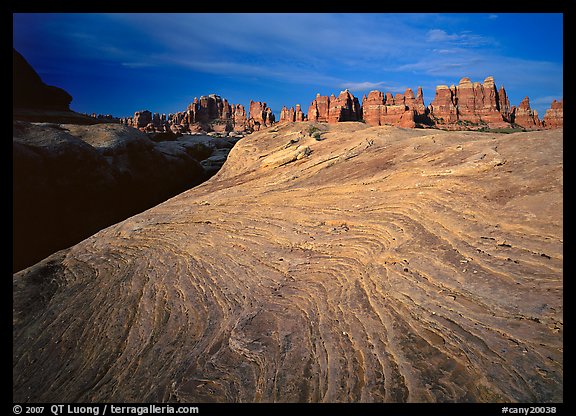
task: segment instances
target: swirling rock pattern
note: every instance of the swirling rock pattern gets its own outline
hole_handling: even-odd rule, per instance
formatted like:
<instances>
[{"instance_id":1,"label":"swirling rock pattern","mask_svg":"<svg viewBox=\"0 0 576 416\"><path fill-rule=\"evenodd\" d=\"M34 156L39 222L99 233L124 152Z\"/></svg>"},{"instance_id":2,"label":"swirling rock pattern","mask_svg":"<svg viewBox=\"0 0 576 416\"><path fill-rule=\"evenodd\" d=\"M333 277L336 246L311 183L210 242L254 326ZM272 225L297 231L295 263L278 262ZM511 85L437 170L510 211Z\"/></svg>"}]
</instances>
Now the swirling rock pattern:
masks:
<instances>
[{"instance_id":1,"label":"swirling rock pattern","mask_svg":"<svg viewBox=\"0 0 576 416\"><path fill-rule=\"evenodd\" d=\"M562 215L562 130L504 134L369 127L361 123L319 124L320 136L308 136L310 123L289 123L246 136L233 148L224 167L212 179L153 208L113 226L14 275L13 401L144 402L533 402L563 401Z\"/></svg>"}]
</instances>

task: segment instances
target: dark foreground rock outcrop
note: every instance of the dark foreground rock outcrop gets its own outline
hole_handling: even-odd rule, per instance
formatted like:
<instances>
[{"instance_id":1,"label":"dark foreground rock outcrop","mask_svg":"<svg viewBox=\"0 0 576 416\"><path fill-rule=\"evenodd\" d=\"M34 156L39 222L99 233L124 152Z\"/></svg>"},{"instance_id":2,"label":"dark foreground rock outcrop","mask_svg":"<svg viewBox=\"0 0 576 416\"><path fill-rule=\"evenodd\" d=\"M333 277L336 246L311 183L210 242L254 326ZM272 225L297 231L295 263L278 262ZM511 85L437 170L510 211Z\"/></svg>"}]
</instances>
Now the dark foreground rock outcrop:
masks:
<instances>
[{"instance_id":1,"label":"dark foreground rock outcrop","mask_svg":"<svg viewBox=\"0 0 576 416\"><path fill-rule=\"evenodd\" d=\"M76 243L105 227L150 207L200 183L215 173L223 163L234 141L203 136L185 136L176 140L155 142L138 130L117 124L100 124L88 126L63 124L36 124L24 122L13 122L13 269L18 270L31 265L52 253Z\"/></svg>"},{"instance_id":2,"label":"dark foreground rock outcrop","mask_svg":"<svg viewBox=\"0 0 576 416\"><path fill-rule=\"evenodd\" d=\"M13 277L13 402L457 402L547 403L563 401L563 261L562 132L556 130L507 134L370 127L362 122L330 124L285 123L247 136L233 148L223 168L209 181L145 212L113 225L17 274ZM82 155L87 144L75 143ZM321 139L308 135L313 130Z\"/></svg>"},{"instance_id":3,"label":"dark foreground rock outcrop","mask_svg":"<svg viewBox=\"0 0 576 416\"><path fill-rule=\"evenodd\" d=\"M72 101L72 96L66 91L58 87L47 85L33 68L19 52L13 49L13 119L37 122L50 122L84 124L95 124L99 121L87 115L78 113L70 110L70 104Z\"/></svg>"}]
</instances>

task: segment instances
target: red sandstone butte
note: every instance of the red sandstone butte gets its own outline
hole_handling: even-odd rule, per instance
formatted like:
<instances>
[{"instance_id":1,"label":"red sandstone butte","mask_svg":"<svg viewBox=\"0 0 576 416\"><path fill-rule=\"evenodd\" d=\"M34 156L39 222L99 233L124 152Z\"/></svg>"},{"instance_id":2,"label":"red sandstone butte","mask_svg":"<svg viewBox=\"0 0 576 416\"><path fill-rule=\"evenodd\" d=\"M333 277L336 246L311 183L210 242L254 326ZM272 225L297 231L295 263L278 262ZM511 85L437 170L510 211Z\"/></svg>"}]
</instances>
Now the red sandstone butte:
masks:
<instances>
[{"instance_id":1,"label":"red sandstone butte","mask_svg":"<svg viewBox=\"0 0 576 416\"><path fill-rule=\"evenodd\" d=\"M275 117L271 109L267 107L266 102L257 102L250 100L249 116L248 123L248 127L253 130L258 130L262 127L267 127L272 125L275 121Z\"/></svg>"},{"instance_id":2,"label":"red sandstone butte","mask_svg":"<svg viewBox=\"0 0 576 416\"><path fill-rule=\"evenodd\" d=\"M417 123L427 123L427 107L424 105L422 89L420 86L416 96L411 88L407 88L404 94L397 93L394 98L390 92L384 93L377 91L371 91L368 95L363 97L362 106L363 119L367 124L374 125L390 125L409 128L415 128Z\"/></svg>"},{"instance_id":3,"label":"red sandstone butte","mask_svg":"<svg viewBox=\"0 0 576 416\"><path fill-rule=\"evenodd\" d=\"M291 106L289 110L286 106L283 106L281 111L280 118L280 122L294 122L295 120L295 115L294 110Z\"/></svg>"},{"instance_id":4,"label":"red sandstone butte","mask_svg":"<svg viewBox=\"0 0 576 416\"><path fill-rule=\"evenodd\" d=\"M554 129L563 127L563 100L558 101L554 100L551 104L550 108L546 110L544 117L544 127L547 129Z\"/></svg>"},{"instance_id":5,"label":"red sandstone butte","mask_svg":"<svg viewBox=\"0 0 576 416\"><path fill-rule=\"evenodd\" d=\"M146 110L141 110L143 111L138 111L134 113L134 116L132 120L132 127L139 128L145 128L148 124L152 122L152 114L150 111Z\"/></svg>"},{"instance_id":6,"label":"red sandstone butte","mask_svg":"<svg viewBox=\"0 0 576 416\"><path fill-rule=\"evenodd\" d=\"M498 93L499 107L500 113L501 113L504 120L508 122L511 122L511 118L512 114L510 103L505 90L504 86L502 85Z\"/></svg>"},{"instance_id":7,"label":"red sandstone butte","mask_svg":"<svg viewBox=\"0 0 576 416\"><path fill-rule=\"evenodd\" d=\"M367 124L375 126L382 125L390 125L409 128L414 128L416 125L414 120L415 110L418 106L412 90L408 88L407 92L409 105L406 104L406 96L401 94L396 94L395 99L390 92L385 94L380 91L371 91L368 95L363 97L362 108L363 119Z\"/></svg>"},{"instance_id":8,"label":"red sandstone butte","mask_svg":"<svg viewBox=\"0 0 576 416\"><path fill-rule=\"evenodd\" d=\"M236 104L238 105L233 106L233 115L234 131L243 131L247 129L247 121L246 112L244 106L240 104Z\"/></svg>"},{"instance_id":9,"label":"red sandstone butte","mask_svg":"<svg viewBox=\"0 0 576 416\"><path fill-rule=\"evenodd\" d=\"M295 109L292 107L288 108L285 106L281 109L280 122L301 122L306 121L306 115L302 112L300 104L296 104Z\"/></svg>"},{"instance_id":10,"label":"red sandstone butte","mask_svg":"<svg viewBox=\"0 0 576 416\"><path fill-rule=\"evenodd\" d=\"M455 103L454 90L445 85L438 85L436 89L435 97L429 106L430 114L436 124L452 124L458 122L458 116Z\"/></svg>"},{"instance_id":11,"label":"red sandstone butte","mask_svg":"<svg viewBox=\"0 0 576 416\"><path fill-rule=\"evenodd\" d=\"M513 114L513 122L517 125L522 127L526 129L535 129L542 128L542 122L539 120L537 110L532 110L530 106L529 97L526 96L522 101L520 105L516 108Z\"/></svg>"},{"instance_id":12,"label":"red sandstone butte","mask_svg":"<svg viewBox=\"0 0 576 416\"><path fill-rule=\"evenodd\" d=\"M167 131L171 131L175 133L182 133L208 131L225 132L235 129L237 131L243 131L247 128L246 115L244 107L240 105L236 106L229 104L227 100L215 94L211 94L193 100L184 111L168 115L156 113L153 114L147 110L136 112L133 117L123 119L123 123L136 128L146 131L154 131L158 132Z\"/></svg>"},{"instance_id":13,"label":"red sandstone butte","mask_svg":"<svg viewBox=\"0 0 576 416\"><path fill-rule=\"evenodd\" d=\"M509 127L511 119L510 105L503 85L498 92L493 76L488 76L483 83L473 82L467 77L462 78L457 86L448 87L444 85L437 86L435 99L430 105L430 114L435 123L441 125L448 125L453 128L458 128L463 126L467 128L471 125L495 127Z\"/></svg>"},{"instance_id":14,"label":"red sandstone butte","mask_svg":"<svg viewBox=\"0 0 576 416\"><path fill-rule=\"evenodd\" d=\"M386 113L386 99L384 95L381 91L374 90L369 92L368 96L364 95L362 102L362 106L363 118L364 122L370 125L374 126L378 126L382 124L383 117Z\"/></svg>"},{"instance_id":15,"label":"red sandstone butte","mask_svg":"<svg viewBox=\"0 0 576 416\"><path fill-rule=\"evenodd\" d=\"M329 101L329 97L325 96L322 96L318 93L315 99L311 104L308 111L308 117L309 121L322 122L328 122Z\"/></svg>"},{"instance_id":16,"label":"red sandstone butte","mask_svg":"<svg viewBox=\"0 0 576 416\"><path fill-rule=\"evenodd\" d=\"M362 111L358 99L346 89L340 93L337 98L333 94L329 97L317 95L315 100L310 105L308 113L308 120L312 121L334 123L348 121L357 121L361 120Z\"/></svg>"},{"instance_id":17,"label":"red sandstone butte","mask_svg":"<svg viewBox=\"0 0 576 416\"><path fill-rule=\"evenodd\" d=\"M306 120L306 117L304 113L302 112L300 104L296 104L295 113L295 121L298 122L302 122Z\"/></svg>"}]
</instances>

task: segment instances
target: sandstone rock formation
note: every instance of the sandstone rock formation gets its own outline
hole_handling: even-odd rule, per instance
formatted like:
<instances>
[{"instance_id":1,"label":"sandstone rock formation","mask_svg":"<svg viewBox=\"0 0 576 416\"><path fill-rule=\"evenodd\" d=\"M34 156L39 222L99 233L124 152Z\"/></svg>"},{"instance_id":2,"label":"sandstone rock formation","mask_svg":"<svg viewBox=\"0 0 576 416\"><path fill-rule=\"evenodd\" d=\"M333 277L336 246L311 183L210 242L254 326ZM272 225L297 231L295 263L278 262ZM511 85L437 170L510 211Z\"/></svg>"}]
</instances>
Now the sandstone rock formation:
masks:
<instances>
[{"instance_id":1,"label":"sandstone rock formation","mask_svg":"<svg viewBox=\"0 0 576 416\"><path fill-rule=\"evenodd\" d=\"M433 119L435 124L455 124L458 120L458 116L456 104L455 89L453 85L450 89L447 85L440 85L436 87L435 97L429 106L430 115Z\"/></svg>"},{"instance_id":2,"label":"sandstone rock formation","mask_svg":"<svg viewBox=\"0 0 576 416\"><path fill-rule=\"evenodd\" d=\"M248 129L248 125L245 110L242 105L230 105L226 99L214 94L206 96L196 97L186 110L169 115L156 113L153 114L147 110L136 112L133 117L122 119L122 123L147 132L160 132L171 131L179 134L193 132L217 132L244 131Z\"/></svg>"},{"instance_id":3,"label":"sandstone rock formation","mask_svg":"<svg viewBox=\"0 0 576 416\"><path fill-rule=\"evenodd\" d=\"M361 107L358 99L351 94L347 88L346 90L342 91L336 99L331 95L328 117L328 123L332 123L350 121L357 121L361 120Z\"/></svg>"},{"instance_id":4,"label":"sandstone rock formation","mask_svg":"<svg viewBox=\"0 0 576 416\"><path fill-rule=\"evenodd\" d=\"M307 118L303 111L302 112L300 104L296 104L295 111L295 122L300 122L307 121Z\"/></svg>"},{"instance_id":5,"label":"sandstone rock formation","mask_svg":"<svg viewBox=\"0 0 576 416\"><path fill-rule=\"evenodd\" d=\"M441 85L436 88L436 95L429 107L431 117L435 124L453 129L466 128L492 127L493 128L510 127L511 117L510 105L503 86L497 90L493 77L488 76L483 83L473 82L468 78L462 78L457 86L451 86Z\"/></svg>"},{"instance_id":6,"label":"sandstone rock formation","mask_svg":"<svg viewBox=\"0 0 576 416\"><path fill-rule=\"evenodd\" d=\"M19 52L13 49L13 107L20 108L30 108L50 110L70 111L69 107L72 97L63 89L45 84L37 73Z\"/></svg>"},{"instance_id":7,"label":"sandstone rock formation","mask_svg":"<svg viewBox=\"0 0 576 416\"><path fill-rule=\"evenodd\" d=\"M340 92L339 96L335 97L332 93L331 97L317 95L315 100L311 104L308 111L308 120L311 121L333 123L349 121L359 121L362 117L361 107L358 99L351 94L348 89Z\"/></svg>"},{"instance_id":8,"label":"sandstone rock formation","mask_svg":"<svg viewBox=\"0 0 576 416\"><path fill-rule=\"evenodd\" d=\"M563 402L563 139L559 130L507 134L371 127L363 123L324 124L321 142L301 133L313 126L287 123L249 135L233 148L225 165L211 180L166 202L104 230L74 246L59 252L13 277L13 403L26 402L462 402L550 403Z\"/></svg>"},{"instance_id":9,"label":"sandstone rock formation","mask_svg":"<svg viewBox=\"0 0 576 416\"><path fill-rule=\"evenodd\" d=\"M248 120L248 126L252 131L256 130L256 131L263 127L268 127L272 125L275 121L275 116L270 108L266 104L265 102L257 102L250 100L250 105L249 109L250 113L250 117Z\"/></svg>"},{"instance_id":10,"label":"sandstone rock formation","mask_svg":"<svg viewBox=\"0 0 576 416\"><path fill-rule=\"evenodd\" d=\"M248 129L246 112L244 106L240 104L236 104L238 105L233 106L233 112L234 130L241 132L246 131L247 127Z\"/></svg>"},{"instance_id":11,"label":"sandstone rock formation","mask_svg":"<svg viewBox=\"0 0 576 416\"><path fill-rule=\"evenodd\" d=\"M536 110L532 110L530 106L529 97L525 97L522 101L518 107L514 107L513 114L512 116L514 124L522 127L526 129L537 129L542 127L542 123L539 119L538 114Z\"/></svg>"},{"instance_id":12,"label":"sandstone rock formation","mask_svg":"<svg viewBox=\"0 0 576 416\"><path fill-rule=\"evenodd\" d=\"M13 268L18 270L31 265L48 255L73 244L107 226L152 206L207 179L222 165L223 161L213 160L203 161L223 152L219 147L229 150L233 145L226 140L189 136L163 143L155 143L140 131L117 124L99 124L91 126L43 124L15 122L13 126Z\"/></svg>"},{"instance_id":13,"label":"sandstone rock formation","mask_svg":"<svg viewBox=\"0 0 576 416\"><path fill-rule=\"evenodd\" d=\"M294 122L295 120L295 112L293 107L289 107L291 108L289 109L285 106L283 106L281 111L280 118L280 122Z\"/></svg>"},{"instance_id":14,"label":"sandstone rock formation","mask_svg":"<svg viewBox=\"0 0 576 416\"><path fill-rule=\"evenodd\" d=\"M330 98L327 96L322 96L318 93L316 97L311 104L308 110L308 120L316 122L328 122L329 102Z\"/></svg>"},{"instance_id":15,"label":"sandstone rock formation","mask_svg":"<svg viewBox=\"0 0 576 416\"><path fill-rule=\"evenodd\" d=\"M306 115L302 112L300 104L296 104L295 109L292 107L288 108L285 106L282 108L280 116L280 122L302 122L307 120Z\"/></svg>"},{"instance_id":16,"label":"sandstone rock formation","mask_svg":"<svg viewBox=\"0 0 576 416\"><path fill-rule=\"evenodd\" d=\"M421 124L429 124L430 122L428 115L428 110L424 102L422 87L418 87L416 96L414 96L412 89L408 88L404 94L404 101L406 106L414 112L414 119L416 123Z\"/></svg>"},{"instance_id":17,"label":"sandstone rock formation","mask_svg":"<svg viewBox=\"0 0 576 416\"><path fill-rule=\"evenodd\" d=\"M503 85L502 85L498 93L499 106L499 110L502 115L503 119L510 122L512 121L512 115L510 103L507 94Z\"/></svg>"},{"instance_id":18,"label":"sandstone rock formation","mask_svg":"<svg viewBox=\"0 0 576 416\"><path fill-rule=\"evenodd\" d=\"M132 122L132 126L138 128L143 128L147 126L152 122L152 114L150 111L146 110L141 110L143 111L139 111L135 112L134 117Z\"/></svg>"},{"instance_id":19,"label":"sandstone rock formation","mask_svg":"<svg viewBox=\"0 0 576 416\"><path fill-rule=\"evenodd\" d=\"M71 111L69 106L72 100L71 95L63 89L45 84L39 75L20 53L13 49L13 119L18 120L40 122L66 122L80 124L95 124L100 121L90 116Z\"/></svg>"},{"instance_id":20,"label":"sandstone rock formation","mask_svg":"<svg viewBox=\"0 0 576 416\"><path fill-rule=\"evenodd\" d=\"M554 100L551 104L550 108L546 110L543 121L544 121L544 128L549 129L563 128L563 100L558 101Z\"/></svg>"},{"instance_id":21,"label":"sandstone rock formation","mask_svg":"<svg viewBox=\"0 0 576 416\"><path fill-rule=\"evenodd\" d=\"M426 107L424 104L422 90L419 86L417 97L409 87L404 94L398 94L394 97L388 92L385 94L379 91L371 91L368 95L363 97L362 104L362 113L364 121L368 124L374 126L383 125L400 126L398 127L412 128L416 127L416 123L421 124L429 124Z\"/></svg>"}]
</instances>

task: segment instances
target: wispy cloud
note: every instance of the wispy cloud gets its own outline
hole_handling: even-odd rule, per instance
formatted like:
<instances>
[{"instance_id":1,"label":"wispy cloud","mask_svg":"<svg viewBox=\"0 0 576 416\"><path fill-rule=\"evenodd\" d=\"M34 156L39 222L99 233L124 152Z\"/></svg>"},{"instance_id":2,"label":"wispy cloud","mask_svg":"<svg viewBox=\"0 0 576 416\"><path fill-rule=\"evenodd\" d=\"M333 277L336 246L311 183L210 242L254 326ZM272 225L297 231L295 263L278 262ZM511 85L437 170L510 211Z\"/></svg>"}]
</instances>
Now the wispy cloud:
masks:
<instances>
[{"instance_id":1,"label":"wispy cloud","mask_svg":"<svg viewBox=\"0 0 576 416\"><path fill-rule=\"evenodd\" d=\"M463 47L479 47L497 43L493 39L473 33L469 31L462 31L458 33L449 33L442 29L432 29L427 32L426 37L426 41L430 43L446 43L456 45Z\"/></svg>"},{"instance_id":2,"label":"wispy cloud","mask_svg":"<svg viewBox=\"0 0 576 416\"><path fill-rule=\"evenodd\" d=\"M544 104L546 105L550 105L554 99L558 101L562 100L562 94L558 94L560 95L552 96L552 95L536 97L530 99L531 104L536 105Z\"/></svg>"},{"instance_id":3,"label":"wispy cloud","mask_svg":"<svg viewBox=\"0 0 576 416\"><path fill-rule=\"evenodd\" d=\"M386 82L382 81L378 82L373 82L365 81L363 82L345 82L339 85L340 88L346 88L350 90L361 91L373 90L378 89L390 89L390 86Z\"/></svg>"}]
</instances>

